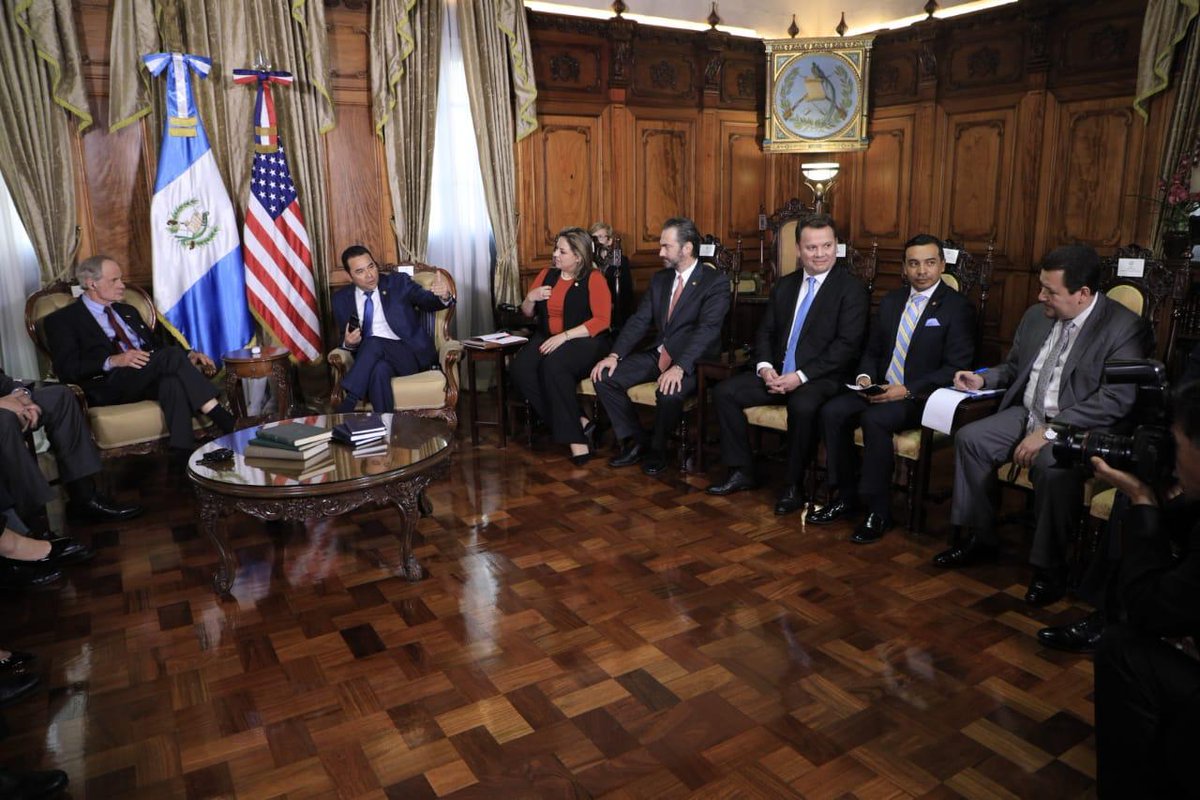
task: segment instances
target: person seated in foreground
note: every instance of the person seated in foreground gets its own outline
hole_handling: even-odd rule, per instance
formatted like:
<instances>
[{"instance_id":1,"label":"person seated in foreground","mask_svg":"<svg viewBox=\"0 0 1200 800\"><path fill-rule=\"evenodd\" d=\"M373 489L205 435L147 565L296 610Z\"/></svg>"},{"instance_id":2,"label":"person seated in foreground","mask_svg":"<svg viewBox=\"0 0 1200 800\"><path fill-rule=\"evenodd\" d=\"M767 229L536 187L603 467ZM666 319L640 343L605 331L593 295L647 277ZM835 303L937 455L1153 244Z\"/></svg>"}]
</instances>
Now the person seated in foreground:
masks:
<instances>
[{"instance_id":1,"label":"person seated in foreground","mask_svg":"<svg viewBox=\"0 0 1200 800\"><path fill-rule=\"evenodd\" d=\"M563 229L557 236L552 266L539 272L521 306L523 315L537 318L537 330L530 340L516 355L510 368L514 383L539 417L548 423L555 441L569 446L573 463L580 467L590 458L595 424L581 415L577 395L578 384L610 346L609 328L611 311L611 296L603 274L593 266L592 238L581 227Z\"/></svg>"},{"instance_id":2,"label":"person seated in foreground","mask_svg":"<svg viewBox=\"0 0 1200 800\"><path fill-rule=\"evenodd\" d=\"M653 476L666 469L666 442L682 418L685 401L695 393L697 384L696 363L700 358L715 356L719 350L721 327L731 301L728 279L716 270L699 264L697 256L701 236L692 220L680 217L665 221L660 237L660 253L665 268L655 273L633 316L626 321L609 355L597 362L590 373L597 393L613 425L614 434L622 444L621 453L609 461L610 466L623 467L642 462L643 473ZM654 428L650 436L643 430L627 389L651 381L657 382ZM651 346L635 350L647 335Z\"/></svg>"},{"instance_id":3,"label":"person seated in foreground","mask_svg":"<svg viewBox=\"0 0 1200 800\"><path fill-rule=\"evenodd\" d=\"M335 326L343 335L341 346L354 353L354 362L342 380L345 398L336 411L343 413L353 411L361 400L367 399L377 413L394 411L394 398L391 386L391 378L414 374L438 366L437 353L432 336L426 328L420 311L435 312L455 303L448 283L439 272L435 277L429 290L401 271L382 274L369 250L361 245L352 245L343 251L341 259L352 285L340 289L332 298Z\"/></svg>"},{"instance_id":4,"label":"person seated in foreground","mask_svg":"<svg viewBox=\"0 0 1200 800\"><path fill-rule=\"evenodd\" d=\"M57 461L59 475L68 493L67 513L73 520L89 522L114 522L134 518L142 513L140 506L119 504L99 492L94 479L101 467L99 452L93 440L84 414L74 394L68 387L60 385L36 385L29 387L7 375L0 368L0 449L8 456L0 461L0 491L11 500L1 510L15 507L15 513L30 521L43 519L45 504L54 496L54 492L25 441L26 433L40 428L45 432Z\"/></svg>"},{"instance_id":5,"label":"person seated in foreground","mask_svg":"<svg viewBox=\"0 0 1200 800\"><path fill-rule=\"evenodd\" d=\"M1122 556L1116 580L1116 594L1126 620L1105 627L1095 658L1095 720L1097 791L1100 798L1156 797L1161 798L1191 797L1197 794L1197 779L1192 761L1200 746L1200 663L1192 652L1163 639L1190 637L1193 643L1200 640L1200 524L1194 515L1186 525L1172 527L1162 514L1163 486L1149 486L1133 474L1115 469L1096 456L1091 461L1097 478L1113 486L1130 499L1122 521ZM1175 447L1175 476L1185 501L1200 502L1200 383L1192 382L1177 389L1174 397L1171 432Z\"/></svg>"},{"instance_id":6,"label":"person seated in foreground","mask_svg":"<svg viewBox=\"0 0 1200 800\"><path fill-rule=\"evenodd\" d=\"M959 390L1005 389L997 413L963 427L955 436L955 471L951 522L968 530L965 540L934 557L936 567L959 567L993 558L998 545L994 524L999 511L990 491L998 467L1009 461L1028 471L1034 488L1035 530L1030 560L1035 569L1024 600L1035 607L1048 605L1066 594L1066 548L1079 519L1085 474L1076 468L1056 466L1051 443L1058 436L1058 425L1093 430L1122 424L1134 405L1136 386L1107 384L1102 381L1104 363L1114 359L1140 359L1149 352L1150 334L1141 318L1099 292L1101 268L1097 251L1085 246L1064 246L1051 251L1041 263L1039 304L1028 309L1019 324L1006 362L987 370L955 373L954 384Z\"/></svg>"},{"instance_id":7,"label":"person seated in foreground","mask_svg":"<svg viewBox=\"0 0 1200 800\"><path fill-rule=\"evenodd\" d=\"M955 373L972 365L975 348L975 311L968 300L941 280L945 265L942 241L928 234L920 234L907 241L902 269L909 285L890 292L881 301L873 321L867 347L859 362L856 383L861 387L883 385L883 391L872 395L845 389L821 408L820 423L826 446L826 464L830 503L808 515L808 522L825 525L857 511L861 502L866 505L866 515L851 536L852 543L876 542L891 526L891 481L894 465L893 433L919 427L926 398L936 389L950 384ZM855 428L862 426L863 454L860 471L854 439Z\"/></svg>"},{"instance_id":8,"label":"person seated in foreground","mask_svg":"<svg viewBox=\"0 0 1200 800\"><path fill-rule=\"evenodd\" d=\"M796 228L797 269L776 282L767 301L767 311L757 333L755 353L758 360L754 373L746 372L721 382L714 391L714 403L719 423L722 462L730 469L724 482L710 486L707 493L722 496L758 486L749 439L749 424L743 409L754 406L787 405L787 463L783 487L773 511L780 516L805 508L807 501L803 487L804 474L816 443L817 414L822 406L850 379L862 346L869 315L869 296L865 286L846 269L837 266L837 233L833 218L823 214L802 219Z\"/></svg>"},{"instance_id":9,"label":"person seated in foreground","mask_svg":"<svg viewBox=\"0 0 1200 800\"><path fill-rule=\"evenodd\" d=\"M216 369L211 359L200 351L185 351L171 334L150 329L134 306L121 302L126 290L121 266L109 256L97 255L81 261L74 274L84 292L78 300L48 315L43 324L56 375L60 380L82 386L90 404L101 406L155 399L161 405L169 433L169 445L179 455L188 455L195 447L192 419L194 412L205 413L224 434L234 431L234 417L219 404L217 390L199 369Z\"/></svg>"}]
</instances>

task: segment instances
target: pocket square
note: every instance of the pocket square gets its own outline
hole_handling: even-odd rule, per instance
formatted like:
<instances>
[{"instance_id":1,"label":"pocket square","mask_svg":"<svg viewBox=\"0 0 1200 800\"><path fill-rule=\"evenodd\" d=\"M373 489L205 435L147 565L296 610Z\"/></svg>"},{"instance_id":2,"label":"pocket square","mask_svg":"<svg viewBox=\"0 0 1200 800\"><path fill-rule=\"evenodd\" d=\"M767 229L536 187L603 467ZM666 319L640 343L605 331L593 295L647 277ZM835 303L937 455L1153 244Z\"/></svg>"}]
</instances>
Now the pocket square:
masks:
<instances>
[{"instance_id":1,"label":"pocket square","mask_svg":"<svg viewBox=\"0 0 1200 800\"><path fill-rule=\"evenodd\" d=\"M926 320L925 325L927 327L940 327L940 321L936 318L931 318Z\"/></svg>"}]
</instances>

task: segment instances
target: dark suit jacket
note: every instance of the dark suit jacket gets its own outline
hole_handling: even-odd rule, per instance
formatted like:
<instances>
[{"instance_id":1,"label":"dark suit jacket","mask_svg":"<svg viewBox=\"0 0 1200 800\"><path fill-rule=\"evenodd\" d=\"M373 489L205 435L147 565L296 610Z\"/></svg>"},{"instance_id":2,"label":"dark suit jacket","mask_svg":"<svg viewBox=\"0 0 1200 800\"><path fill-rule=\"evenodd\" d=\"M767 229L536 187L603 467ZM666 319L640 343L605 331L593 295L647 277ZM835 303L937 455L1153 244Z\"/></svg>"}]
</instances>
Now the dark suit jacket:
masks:
<instances>
[{"instance_id":1,"label":"dark suit jacket","mask_svg":"<svg viewBox=\"0 0 1200 800\"><path fill-rule=\"evenodd\" d=\"M1163 518L1164 510L1151 506L1130 506L1123 516L1124 539L1118 586L1121 601L1130 623L1143 632L1157 636L1200 636L1200 523L1193 523L1179 544L1180 555L1177 559L1173 553L1170 533L1172 526ZM1188 508L1194 514L1198 504L1192 503ZM1185 527L1181 525L1173 529L1182 534Z\"/></svg>"},{"instance_id":2,"label":"dark suit jacket","mask_svg":"<svg viewBox=\"0 0 1200 800\"><path fill-rule=\"evenodd\" d=\"M720 335L723 321L731 302L729 281L724 275L713 268L698 263L682 292L669 322L666 318L677 273L668 267L655 273L636 311L625 323L612 350L621 358L625 358L652 329L656 332L651 349L664 345L671 356L673 364L681 367L685 374L693 374L697 359L714 356L720 351Z\"/></svg>"},{"instance_id":3,"label":"dark suit jacket","mask_svg":"<svg viewBox=\"0 0 1200 800\"><path fill-rule=\"evenodd\" d=\"M102 383L108 378L103 368L105 360L114 353L112 342L80 298L47 316L43 324L55 374L64 382L78 384L86 390L91 382ZM152 351L169 346L180 346L173 336L160 334L147 326L136 309L128 304L117 302L111 304L115 312L141 340L146 351Z\"/></svg>"},{"instance_id":4,"label":"dark suit jacket","mask_svg":"<svg viewBox=\"0 0 1200 800\"><path fill-rule=\"evenodd\" d=\"M426 328L422 316L416 313L417 309L430 312L437 312L446 306L438 296L424 288L403 272L380 273L377 294L375 301L375 313L383 312L390 327L402 341L408 344L424 365L433 367L437 362L437 354L431 334ZM355 299L355 287L351 285L339 290L332 299L334 317L340 341L350 317L357 314Z\"/></svg>"},{"instance_id":5,"label":"dark suit jacket","mask_svg":"<svg viewBox=\"0 0 1200 800\"><path fill-rule=\"evenodd\" d=\"M835 265L824 280L810 308L801 331L796 353L796 365L809 381L828 378L841 382L847 381L860 354L868 322L870 301L865 286L845 269ZM801 269L779 279L768 299L766 312L758 331L755 360L759 362L770 361L777 372L781 371L799 295L806 275Z\"/></svg>"},{"instance_id":6,"label":"dark suit jacket","mask_svg":"<svg viewBox=\"0 0 1200 800\"><path fill-rule=\"evenodd\" d=\"M975 311L967 299L944 283L940 283L925 303L909 344L904 366L904 385L914 396L925 397L939 387L949 386L956 371L969 369L973 363L975 347ZM897 334L911 291L909 287L902 287L887 294L881 301L874 320L866 349L859 363L858 373L868 375L875 383L884 381L893 354Z\"/></svg>"},{"instance_id":7,"label":"dark suit jacket","mask_svg":"<svg viewBox=\"0 0 1200 800\"><path fill-rule=\"evenodd\" d=\"M1102 379L1103 363L1113 359L1141 359L1152 351L1150 331L1141 318L1102 294L1097 294L1092 310L1069 353L1060 382L1057 422L1081 428L1107 427L1121 421L1133 407L1136 396L1136 386L1103 384ZM1000 410L1022 403L1026 384L1040 349L1051 333L1055 321L1046 317L1042 304L1037 304L1027 310L1018 326L1007 360L983 374L985 388L1008 388L1000 404Z\"/></svg>"}]
</instances>

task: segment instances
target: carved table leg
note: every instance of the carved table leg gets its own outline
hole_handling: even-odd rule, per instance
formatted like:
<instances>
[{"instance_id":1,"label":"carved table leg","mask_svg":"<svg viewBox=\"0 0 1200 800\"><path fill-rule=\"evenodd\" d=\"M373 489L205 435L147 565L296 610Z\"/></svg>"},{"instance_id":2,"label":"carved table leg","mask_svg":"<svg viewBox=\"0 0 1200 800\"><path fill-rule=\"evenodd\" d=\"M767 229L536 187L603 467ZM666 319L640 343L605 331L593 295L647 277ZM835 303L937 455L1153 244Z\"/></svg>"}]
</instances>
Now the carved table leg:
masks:
<instances>
[{"instance_id":1,"label":"carved table leg","mask_svg":"<svg viewBox=\"0 0 1200 800\"><path fill-rule=\"evenodd\" d=\"M402 523L401 538L401 555L398 570L409 581L420 581L426 573L413 553L413 542L416 526L422 515L422 506L424 502L424 492L429 483L428 479L419 478L398 486L390 494L400 514Z\"/></svg>"},{"instance_id":2,"label":"carved table leg","mask_svg":"<svg viewBox=\"0 0 1200 800\"><path fill-rule=\"evenodd\" d=\"M219 504L211 493L201 490L196 491L202 529L217 551L218 563L213 575L213 586L216 593L223 596L229 594L236 577L237 564L226 537L220 526L220 515Z\"/></svg>"}]
</instances>

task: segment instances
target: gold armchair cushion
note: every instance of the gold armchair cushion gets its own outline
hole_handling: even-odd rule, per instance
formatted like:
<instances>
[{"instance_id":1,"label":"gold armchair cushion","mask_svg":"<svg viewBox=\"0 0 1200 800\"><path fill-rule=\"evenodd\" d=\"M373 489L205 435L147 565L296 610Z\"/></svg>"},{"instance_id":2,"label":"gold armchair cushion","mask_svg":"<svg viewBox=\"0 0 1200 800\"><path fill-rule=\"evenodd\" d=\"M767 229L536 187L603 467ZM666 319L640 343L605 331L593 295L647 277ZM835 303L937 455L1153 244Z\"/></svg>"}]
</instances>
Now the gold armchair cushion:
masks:
<instances>
[{"instance_id":1,"label":"gold armchair cushion","mask_svg":"<svg viewBox=\"0 0 1200 800\"><path fill-rule=\"evenodd\" d=\"M107 406L88 406L88 420L97 446L103 450L155 441L168 435L166 421L158 402L145 400L138 402Z\"/></svg>"},{"instance_id":2,"label":"gold armchair cushion","mask_svg":"<svg viewBox=\"0 0 1200 800\"><path fill-rule=\"evenodd\" d=\"M636 385L627 390L627 394L633 403L640 405L655 407L657 403L656 393L657 391L657 382L650 381ZM696 398L694 395L686 400L684 404L684 410L689 411L696 406Z\"/></svg>"},{"instance_id":3,"label":"gold armchair cushion","mask_svg":"<svg viewBox=\"0 0 1200 800\"><path fill-rule=\"evenodd\" d=\"M391 382L395 410L400 411L429 410L443 407L446 403L446 395L447 381L445 373L439 370L428 370L411 375L394 377ZM342 361L345 371L349 370L354 362L353 352L342 348L337 348L329 354L331 362L335 357ZM460 350L461 346L456 349L452 346L458 342L445 342L446 354ZM364 400L359 406L364 409L369 406ZM445 363L444 357L440 360Z\"/></svg>"},{"instance_id":4,"label":"gold armchair cushion","mask_svg":"<svg viewBox=\"0 0 1200 800\"><path fill-rule=\"evenodd\" d=\"M1030 476L1030 470L1025 468L1017 468L1014 476L1015 465L1011 462L1006 462L997 469L997 477L1001 483L1025 489L1030 491L1034 489ZM1093 497L1104 488L1105 484L1099 482L1094 478L1089 478L1083 485L1083 503L1086 507L1091 504Z\"/></svg>"},{"instance_id":5,"label":"gold armchair cushion","mask_svg":"<svg viewBox=\"0 0 1200 800\"><path fill-rule=\"evenodd\" d=\"M918 428L900 432L893 435L894 453L901 458L914 461L919 460L921 452L921 442L922 430ZM932 440L935 448L951 437L939 432L934 432ZM856 428L854 434L854 443L860 447L864 446L863 432L861 428Z\"/></svg>"},{"instance_id":6,"label":"gold armchair cushion","mask_svg":"<svg viewBox=\"0 0 1200 800\"><path fill-rule=\"evenodd\" d=\"M783 405L769 405L767 406L757 406L745 408L743 411L750 425L764 427L780 431L787 431L787 407Z\"/></svg>"},{"instance_id":7,"label":"gold armchair cushion","mask_svg":"<svg viewBox=\"0 0 1200 800\"><path fill-rule=\"evenodd\" d=\"M1098 492L1092 499L1089 506L1089 512L1090 516L1100 520L1106 521L1110 518L1117 491L1116 489L1111 488Z\"/></svg>"},{"instance_id":8,"label":"gold armchair cushion","mask_svg":"<svg viewBox=\"0 0 1200 800\"><path fill-rule=\"evenodd\" d=\"M590 397L595 397L596 393L594 385L590 378L585 378L577 385L577 394Z\"/></svg>"}]
</instances>

